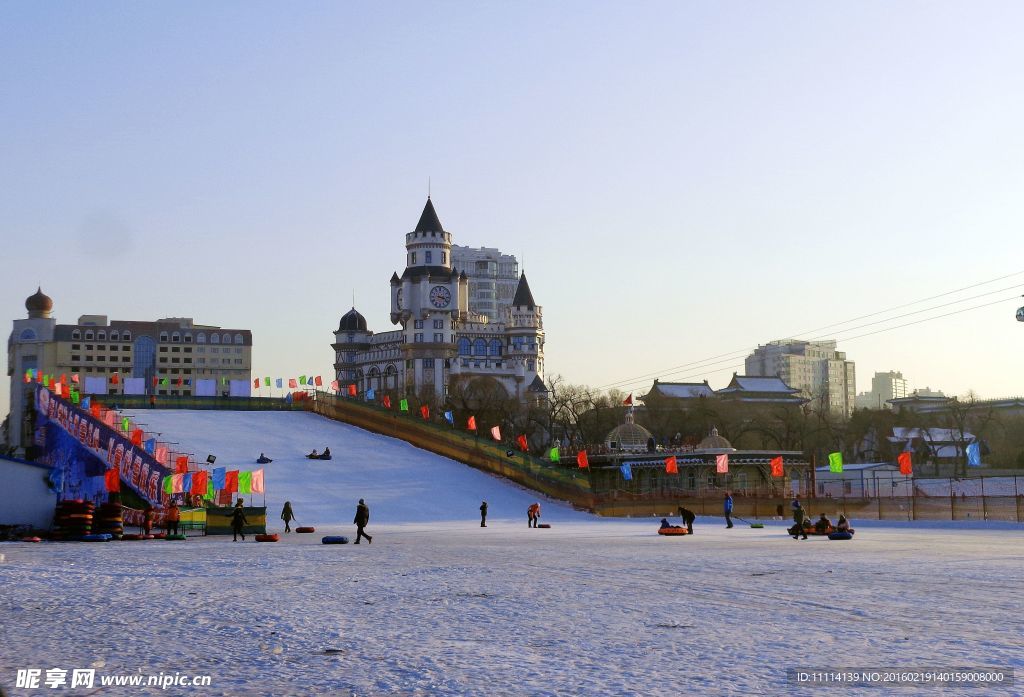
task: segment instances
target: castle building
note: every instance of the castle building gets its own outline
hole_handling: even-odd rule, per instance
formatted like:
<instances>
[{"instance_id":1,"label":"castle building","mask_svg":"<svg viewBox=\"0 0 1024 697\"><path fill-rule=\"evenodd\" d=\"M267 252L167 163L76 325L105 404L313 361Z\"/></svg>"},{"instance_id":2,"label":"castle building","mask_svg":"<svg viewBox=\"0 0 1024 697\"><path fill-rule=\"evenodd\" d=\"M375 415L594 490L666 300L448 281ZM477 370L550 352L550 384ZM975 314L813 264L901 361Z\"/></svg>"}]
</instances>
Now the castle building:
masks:
<instances>
[{"instance_id":1,"label":"castle building","mask_svg":"<svg viewBox=\"0 0 1024 697\"><path fill-rule=\"evenodd\" d=\"M109 321L106 315L81 315L75 324L59 324L52 315L53 301L40 290L26 300L27 318L15 320L8 344L8 375L10 379L10 418L8 429L10 445L21 448L28 442L24 421L32 387L24 379L29 370L56 377L78 375L81 394L117 394L196 395L198 387L205 386L207 396L236 394L250 383L252 339L251 331L195 324L191 318L168 318L155 321Z\"/></svg>"},{"instance_id":2,"label":"castle building","mask_svg":"<svg viewBox=\"0 0 1024 697\"><path fill-rule=\"evenodd\" d=\"M500 320L502 308L509 306L515 297L519 279L518 263L515 256L501 253L499 249L486 247L474 248L452 244L451 253L451 262L453 267L465 271L469 280L469 308L471 313L487 316L489 321L495 322Z\"/></svg>"},{"instance_id":3,"label":"castle building","mask_svg":"<svg viewBox=\"0 0 1024 697\"><path fill-rule=\"evenodd\" d=\"M343 393L348 385L355 385L359 394L371 390L443 400L456 385L470 386L478 382L500 386L507 396L524 402L542 397L546 392L544 385L544 338L542 308L536 304L525 275L520 273L512 300L489 307L496 319L483 312L473 312L470 300L471 276L453 262L452 234L444 230L429 196L415 229L405 235L406 267L400 277L396 271L390 279L391 305L390 320L401 329L378 333L371 332L364 317L353 308L340 319L334 343L336 377Z\"/></svg>"}]
</instances>

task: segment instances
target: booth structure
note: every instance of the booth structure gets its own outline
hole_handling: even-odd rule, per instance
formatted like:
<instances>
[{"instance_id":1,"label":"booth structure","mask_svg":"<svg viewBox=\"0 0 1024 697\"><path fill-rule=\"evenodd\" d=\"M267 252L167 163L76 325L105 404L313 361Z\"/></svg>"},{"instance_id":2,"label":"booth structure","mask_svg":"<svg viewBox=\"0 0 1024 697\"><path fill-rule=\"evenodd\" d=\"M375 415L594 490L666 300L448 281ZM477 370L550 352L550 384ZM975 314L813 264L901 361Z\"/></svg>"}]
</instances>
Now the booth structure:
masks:
<instances>
[{"instance_id":1,"label":"booth structure","mask_svg":"<svg viewBox=\"0 0 1024 697\"><path fill-rule=\"evenodd\" d=\"M206 521L206 535L232 535L231 519L234 507L212 507L205 510ZM244 534L266 534L266 507L242 507L248 524L243 529Z\"/></svg>"}]
</instances>

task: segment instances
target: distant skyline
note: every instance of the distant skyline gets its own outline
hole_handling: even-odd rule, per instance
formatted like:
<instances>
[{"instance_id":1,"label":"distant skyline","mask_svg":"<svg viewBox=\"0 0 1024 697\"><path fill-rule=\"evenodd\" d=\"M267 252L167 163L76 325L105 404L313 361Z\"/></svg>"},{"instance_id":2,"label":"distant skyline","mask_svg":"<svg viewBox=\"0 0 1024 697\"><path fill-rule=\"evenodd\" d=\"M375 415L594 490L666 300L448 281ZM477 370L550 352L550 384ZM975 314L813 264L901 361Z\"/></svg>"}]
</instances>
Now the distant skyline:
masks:
<instances>
[{"instance_id":1,"label":"distant skyline","mask_svg":"<svg viewBox=\"0 0 1024 697\"><path fill-rule=\"evenodd\" d=\"M6 336L38 284L50 295L60 324L89 313L136 321L187 315L200 323L252 329L254 376L333 375L332 332L353 301L374 332L390 331L388 278L404 268L404 234L413 230L430 187L438 215L457 245L496 247L517 256L544 313L547 376L642 393L655 379L723 384L744 365L742 352L779 338L833 338L857 367L857 393L867 391L874 371L898 370L915 386L992 397L1024 394L1024 325L1013 318L1024 291L1024 198L1023 6L1013 2L808 4L651 2L296 4L253 2L154 4L57 2L0 4L0 225L4 262L0 282L0 325ZM853 327L996 290L994 294L891 322L898 325L992 301L989 307L871 335L885 323L843 333L830 325L1000 277L1004 280L855 322ZM8 383L0 384L0 416L8 411Z\"/></svg>"}]
</instances>

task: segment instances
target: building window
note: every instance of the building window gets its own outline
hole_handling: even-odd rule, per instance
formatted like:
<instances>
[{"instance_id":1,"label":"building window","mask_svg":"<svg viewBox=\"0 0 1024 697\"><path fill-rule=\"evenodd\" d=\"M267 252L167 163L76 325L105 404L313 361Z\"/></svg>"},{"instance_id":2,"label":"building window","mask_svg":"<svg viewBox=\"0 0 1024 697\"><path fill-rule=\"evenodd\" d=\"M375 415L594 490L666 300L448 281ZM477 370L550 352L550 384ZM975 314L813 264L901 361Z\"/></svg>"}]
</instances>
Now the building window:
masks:
<instances>
[{"instance_id":1,"label":"building window","mask_svg":"<svg viewBox=\"0 0 1024 697\"><path fill-rule=\"evenodd\" d=\"M434 333L434 337L433 339L434 343L443 343L444 341L444 334L442 333Z\"/></svg>"},{"instance_id":2,"label":"building window","mask_svg":"<svg viewBox=\"0 0 1024 697\"><path fill-rule=\"evenodd\" d=\"M462 356L466 356L471 355L471 342L467 337L463 337L458 340L458 354Z\"/></svg>"},{"instance_id":3,"label":"building window","mask_svg":"<svg viewBox=\"0 0 1024 697\"><path fill-rule=\"evenodd\" d=\"M434 359L432 358L426 358L424 359L423 360L423 367L425 368L429 368L433 369L434 367Z\"/></svg>"},{"instance_id":4,"label":"building window","mask_svg":"<svg viewBox=\"0 0 1024 697\"><path fill-rule=\"evenodd\" d=\"M441 252L441 264L443 265L447 263L447 256L445 252Z\"/></svg>"},{"instance_id":5,"label":"building window","mask_svg":"<svg viewBox=\"0 0 1024 697\"><path fill-rule=\"evenodd\" d=\"M168 347L164 346L160 346L158 350L160 353L164 353L168 352Z\"/></svg>"},{"instance_id":6,"label":"building window","mask_svg":"<svg viewBox=\"0 0 1024 697\"><path fill-rule=\"evenodd\" d=\"M494 356L502 356L502 346L501 342L497 339L491 339L489 346L489 355Z\"/></svg>"},{"instance_id":7,"label":"building window","mask_svg":"<svg viewBox=\"0 0 1024 697\"><path fill-rule=\"evenodd\" d=\"M21 332L20 337L20 341L34 341L36 338L36 333L31 329L26 329Z\"/></svg>"},{"instance_id":8,"label":"building window","mask_svg":"<svg viewBox=\"0 0 1024 697\"><path fill-rule=\"evenodd\" d=\"M172 347L171 350L172 353L180 353L180 347Z\"/></svg>"},{"instance_id":9,"label":"building window","mask_svg":"<svg viewBox=\"0 0 1024 697\"><path fill-rule=\"evenodd\" d=\"M131 339L131 332L126 330L127 331L123 331L122 336L122 341L130 341Z\"/></svg>"},{"instance_id":10,"label":"building window","mask_svg":"<svg viewBox=\"0 0 1024 697\"><path fill-rule=\"evenodd\" d=\"M423 327L423 321L421 320L414 320L414 328L417 329L422 329Z\"/></svg>"},{"instance_id":11,"label":"building window","mask_svg":"<svg viewBox=\"0 0 1024 697\"><path fill-rule=\"evenodd\" d=\"M197 343L204 344L206 343L206 337L205 333L199 333L196 339Z\"/></svg>"},{"instance_id":12,"label":"building window","mask_svg":"<svg viewBox=\"0 0 1024 697\"><path fill-rule=\"evenodd\" d=\"M94 332L90 330L85 332L85 339L88 340L93 340L94 338Z\"/></svg>"},{"instance_id":13,"label":"building window","mask_svg":"<svg viewBox=\"0 0 1024 697\"><path fill-rule=\"evenodd\" d=\"M417 262L417 257L416 252L412 252L411 254L410 252L410 265L415 265Z\"/></svg>"},{"instance_id":14,"label":"building window","mask_svg":"<svg viewBox=\"0 0 1024 697\"><path fill-rule=\"evenodd\" d=\"M81 333L78 329L72 331L72 339L77 340L81 338Z\"/></svg>"},{"instance_id":15,"label":"building window","mask_svg":"<svg viewBox=\"0 0 1024 697\"><path fill-rule=\"evenodd\" d=\"M118 341L119 339L119 334L116 330L112 330L110 333L110 340L113 341Z\"/></svg>"},{"instance_id":16,"label":"building window","mask_svg":"<svg viewBox=\"0 0 1024 697\"><path fill-rule=\"evenodd\" d=\"M162 342L167 342L168 340L168 336L167 332L161 332L159 336L159 340Z\"/></svg>"},{"instance_id":17,"label":"building window","mask_svg":"<svg viewBox=\"0 0 1024 697\"><path fill-rule=\"evenodd\" d=\"M214 333L215 334L211 334L211 340L210 338L211 343L215 344L219 344L220 342L220 337L218 334Z\"/></svg>"},{"instance_id":18,"label":"building window","mask_svg":"<svg viewBox=\"0 0 1024 697\"><path fill-rule=\"evenodd\" d=\"M528 359L527 362L527 370L531 372L535 371L535 361L532 359Z\"/></svg>"},{"instance_id":19,"label":"building window","mask_svg":"<svg viewBox=\"0 0 1024 697\"><path fill-rule=\"evenodd\" d=\"M434 320L433 324L433 328L436 329L443 329L444 327L444 320Z\"/></svg>"},{"instance_id":20,"label":"building window","mask_svg":"<svg viewBox=\"0 0 1024 697\"><path fill-rule=\"evenodd\" d=\"M80 355L72 355L71 358L72 361L76 362L81 360Z\"/></svg>"},{"instance_id":21,"label":"building window","mask_svg":"<svg viewBox=\"0 0 1024 697\"><path fill-rule=\"evenodd\" d=\"M106 339L106 332L101 330L97 332L97 340L105 341Z\"/></svg>"},{"instance_id":22,"label":"building window","mask_svg":"<svg viewBox=\"0 0 1024 697\"><path fill-rule=\"evenodd\" d=\"M422 343L423 341L423 333L415 333L414 338L414 343Z\"/></svg>"},{"instance_id":23,"label":"building window","mask_svg":"<svg viewBox=\"0 0 1024 697\"><path fill-rule=\"evenodd\" d=\"M430 251L426 251L425 254L425 263L428 264L432 263L432 252Z\"/></svg>"},{"instance_id":24,"label":"building window","mask_svg":"<svg viewBox=\"0 0 1024 697\"><path fill-rule=\"evenodd\" d=\"M184 336L184 343L192 343L193 339L192 335L190 333L186 333Z\"/></svg>"},{"instance_id":25,"label":"building window","mask_svg":"<svg viewBox=\"0 0 1024 697\"><path fill-rule=\"evenodd\" d=\"M72 344L71 349L74 350L80 350L81 346L80 344Z\"/></svg>"},{"instance_id":26,"label":"building window","mask_svg":"<svg viewBox=\"0 0 1024 697\"><path fill-rule=\"evenodd\" d=\"M244 343L243 336L240 334L235 334L234 337L234 342L236 345L240 345Z\"/></svg>"},{"instance_id":27,"label":"building window","mask_svg":"<svg viewBox=\"0 0 1024 697\"><path fill-rule=\"evenodd\" d=\"M487 342L483 339L476 339L473 343L473 356L487 356Z\"/></svg>"}]
</instances>

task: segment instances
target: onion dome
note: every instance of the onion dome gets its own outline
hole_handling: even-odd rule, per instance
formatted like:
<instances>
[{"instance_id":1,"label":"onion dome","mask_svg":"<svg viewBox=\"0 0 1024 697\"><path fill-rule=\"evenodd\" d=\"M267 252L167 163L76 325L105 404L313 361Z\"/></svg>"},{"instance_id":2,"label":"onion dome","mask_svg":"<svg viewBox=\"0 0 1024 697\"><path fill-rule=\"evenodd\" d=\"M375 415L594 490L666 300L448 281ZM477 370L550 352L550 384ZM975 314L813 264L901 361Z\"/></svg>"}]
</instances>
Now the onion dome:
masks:
<instances>
[{"instance_id":1,"label":"onion dome","mask_svg":"<svg viewBox=\"0 0 1024 697\"><path fill-rule=\"evenodd\" d=\"M702 450L735 450L727 439L719 435L717 428L713 427L710 435L705 438L698 444L697 449Z\"/></svg>"},{"instance_id":2,"label":"onion dome","mask_svg":"<svg viewBox=\"0 0 1024 697\"><path fill-rule=\"evenodd\" d=\"M343 315L340 321L338 330L339 332L352 331L367 331L367 323L364 317L353 307L349 312Z\"/></svg>"},{"instance_id":3,"label":"onion dome","mask_svg":"<svg viewBox=\"0 0 1024 697\"><path fill-rule=\"evenodd\" d=\"M648 441L653 436L647 429L635 423L633 413L630 408L626 413L624 422L610 431L605 438L605 445L611 450L617 449L626 451L646 449Z\"/></svg>"},{"instance_id":4,"label":"onion dome","mask_svg":"<svg viewBox=\"0 0 1024 697\"><path fill-rule=\"evenodd\" d=\"M41 287L38 287L36 293L26 299L25 306L29 314L29 318L48 318L53 307L53 303L52 299L41 291Z\"/></svg>"}]
</instances>

